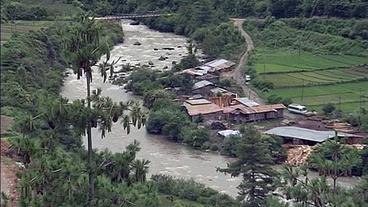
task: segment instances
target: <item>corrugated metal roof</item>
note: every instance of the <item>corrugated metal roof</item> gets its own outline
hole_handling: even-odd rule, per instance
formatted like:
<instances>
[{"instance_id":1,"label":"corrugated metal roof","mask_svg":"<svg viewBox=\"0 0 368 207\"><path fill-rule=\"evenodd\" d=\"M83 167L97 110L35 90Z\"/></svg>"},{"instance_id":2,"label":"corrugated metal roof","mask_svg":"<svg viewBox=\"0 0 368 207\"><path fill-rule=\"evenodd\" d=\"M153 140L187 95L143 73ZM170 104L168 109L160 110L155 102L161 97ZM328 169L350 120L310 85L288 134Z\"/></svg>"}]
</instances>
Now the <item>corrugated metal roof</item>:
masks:
<instances>
[{"instance_id":1,"label":"corrugated metal roof","mask_svg":"<svg viewBox=\"0 0 368 207\"><path fill-rule=\"evenodd\" d=\"M206 86L213 85L213 83L209 81L205 80L201 80L203 81L200 81L194 84L193 86L193 90L199 89Z\"/></svg>"},{"instance_id":2,"label":"corrugated metal roof","mask_svg":"<svg viewBox=\"0 0 368 207\"><path fill-rule=\"evenodd\" d=\"M252 107L251 107L255 112L260 113L265 112L269 112L277 110L283 109L287 108L282 104L273 104L269 105L260 105Z\"/></svg>"},{"instance_id":3,"label":"corrugated metal roof","mask_svg":"<svg viewBox=\"0 0 368 207\"><path fill-rule=\"evenodd\" d=\"M217 105L212 103L208 104L194 105L192 105L188 103L183 103L184 107L186 108L189 115L192 116L198 115L201 114L208 114L222 111L222 109Z\"/></svg>"},{"instance_id":4,"label":"corrugated metal roof","mask_svg":"<svg viewBox=\"0 0 368 207\"><path fill-rule=\"evenodd\" d=\"M205 99L201 98L203 99L196 99L186 100L186 102L192 105L197 105L210 104L211 102L209 100Z\"/></svg>"},{"instance_id":5,"label":"corrugated metal roof","mask_svg":"<svg viewBox=\"0 0 368 207\"><path fill-rule=\"evenodd\" d=\"M225 93L230 92L225 89L217 87L218 88L214 88L210 90L211 92L215 94L220 93Z\"/></svg>"},{"instance_id":6,"label":"corrugated metal roof","mask_svg":"<svg viewBox=\"0 0 368 207\"><path fill-rule=\"evenodd\" d=\"M249 99L250 98L243 97L241 98L235 98L235 100L236 100L242 104L249 107L258 106L260 105L258 103L254 101Z\"/></svg>"},{"instance_id":7,"label":"corrugated metal roof","mask_svg":"<svg viewBox=\"0 0 368 207\"><path fill-rule=\"evenodd\" d=\"M316 142L323 142L331 138L335 137L335 132L333 131L320 131L303 128L290 126L286 126L288 127L277 127L269 130L265 132L266 133L264 134L275 135L282 137L294 138L311 141Z\"/></svg>"}]
</instances>

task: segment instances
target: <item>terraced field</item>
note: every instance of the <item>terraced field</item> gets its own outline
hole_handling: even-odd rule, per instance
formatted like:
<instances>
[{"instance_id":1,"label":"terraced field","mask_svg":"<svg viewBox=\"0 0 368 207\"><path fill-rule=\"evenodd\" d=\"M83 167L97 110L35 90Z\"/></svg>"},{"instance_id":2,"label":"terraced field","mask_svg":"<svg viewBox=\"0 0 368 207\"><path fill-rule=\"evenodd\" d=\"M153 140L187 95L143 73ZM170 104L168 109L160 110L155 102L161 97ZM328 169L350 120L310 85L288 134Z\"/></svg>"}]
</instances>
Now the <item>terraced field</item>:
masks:
<instances>
[{"instance_id":1,"label":"terraced field","mask_svg":"<svg viewBox=\"0 0 368 207\"><path fill-rule=\"evenodd\" d=\"M310 53L302 52L300 56L297 52L277 51L279 50L270 51L266 51L262 49L258 49L256 57L256 64L255 64L257 73L261 74L264 73L275 73L288 72L307 71L311 71L325 69L331 69L335 68L348 67L363 64L368 64L368 58L364 57L345 55L315 55Z\"/></svg>"},{"instance_id":2,"label":"terraced field","mask_svg":"<svg viewBox=\"0 0 368 207\"><path fill-rule=\"evenodd\" d=\"M309 72L293 72L283 73L261 74L260 76L269 82L273 83L275 88L280 88L300 86L328 85L331 84L352 82L368 80L368 67L353 67L351 68L332 69L324 70L316 70Z\"/></svg>"},{"instance_id":3,"label":"terraced field","mask_svg":"<svg viewBox=\"0 0 368 207\"><path fill-rule=\"evenodd\" d=\"M305 104L311 108L316 109L320 109L324 104L329 103L334 103L338 106L343 110L353 111L359 108L360 105L365 108L368 108L368 81L360 81L362 82L351 83L347 83L328 85L321 86L303 87L302 86L287 88L281 88L272 90L272 92L266 95L275 94L284 97L292 98L293 102Z\"/></svg>"},{"instance_id":4,"label":"terraced field","mask_svg":"<svg viewBox=\"0 0 368 207\"><path fill-rule=\"evenodd\" d=\"M311 109L320 110L325 103L333 103L342 110L349 112L355 111L361 107L368 108L368 58L364 57L345 55L314 55L310 53L303 52L300 56L297 52L287 52L275 51L264 53L265 51L258 49L255 59L255 67L260 79L273 83L274 89L270 92L264 92L262 96L267 97L272 94L280 96L284 98L291 98L294 103L298 103L306 105Z\"/></svg>"},{"instance_id":5,"label":"terraced field","mask_svg":"<svg viewBox=\"0 0 368 207\"><path fill-rule=\"evenodd\" d=\"M5 43L11 36L14 33L24 33L34 30L32 31L38 30L42 28L48 27L52 22L53 21L31 21L19 20L12 23L2 23L1 26L1 44Z\"/></svg>"}]
</instances>

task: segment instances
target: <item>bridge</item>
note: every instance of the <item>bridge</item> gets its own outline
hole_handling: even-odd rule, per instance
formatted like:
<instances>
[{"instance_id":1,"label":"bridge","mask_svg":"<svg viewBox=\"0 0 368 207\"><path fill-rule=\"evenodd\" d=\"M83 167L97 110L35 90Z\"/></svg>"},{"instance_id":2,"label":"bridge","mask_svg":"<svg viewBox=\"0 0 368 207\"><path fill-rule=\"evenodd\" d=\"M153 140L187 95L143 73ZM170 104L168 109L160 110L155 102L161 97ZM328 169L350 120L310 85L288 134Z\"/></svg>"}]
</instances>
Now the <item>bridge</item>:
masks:
<instances>
[{"instance_id":1,"label":"bridge","mask_svg":"<svg viewBox=\"0 0 368 207\"><path fill-rule=\"evenodd\" d=\"M99 17L95 17L96 20L114 20L129 19L146 18L158 17L165 16L170 16L174 15L171 13L167 13L163 14L159 13L149 13L147 14L120 14L111 16Z\"/></svg>"}]
</instances>

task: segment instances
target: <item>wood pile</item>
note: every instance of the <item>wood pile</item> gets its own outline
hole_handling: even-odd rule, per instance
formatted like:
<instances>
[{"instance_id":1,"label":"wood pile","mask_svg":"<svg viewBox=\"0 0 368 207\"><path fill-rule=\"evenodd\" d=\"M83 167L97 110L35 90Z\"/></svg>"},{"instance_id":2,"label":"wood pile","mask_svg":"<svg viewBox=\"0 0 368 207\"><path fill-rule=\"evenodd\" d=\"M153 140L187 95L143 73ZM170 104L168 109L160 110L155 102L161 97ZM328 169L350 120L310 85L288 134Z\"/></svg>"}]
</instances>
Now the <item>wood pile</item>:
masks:
<instances>
[{"instance_id":1,"label":"wood pile","mask_svg":"<svg viewBox=\"0 0 368 207\"><path fill-rule=\"evenodd\" d=\"M287 148L287 154L288 154L286 163L293 166L297 166L305 164L307 162L308 158L312 151L313 150L311 146L307 145L289 145Z\"/></svg>"},{"instance_id":2,"label":"wood pile","mask_svg":"<svg viewBox=\"0 0 368 207\"><path fill-rule=\"evenodd\" d=\"M356 133L356 130L352 127L351 126L351 125L345 122L333 122L328 124L327 123L326 128L327 128L335 130L340 132L349 133Z\"/></svg>"}]
</instances>

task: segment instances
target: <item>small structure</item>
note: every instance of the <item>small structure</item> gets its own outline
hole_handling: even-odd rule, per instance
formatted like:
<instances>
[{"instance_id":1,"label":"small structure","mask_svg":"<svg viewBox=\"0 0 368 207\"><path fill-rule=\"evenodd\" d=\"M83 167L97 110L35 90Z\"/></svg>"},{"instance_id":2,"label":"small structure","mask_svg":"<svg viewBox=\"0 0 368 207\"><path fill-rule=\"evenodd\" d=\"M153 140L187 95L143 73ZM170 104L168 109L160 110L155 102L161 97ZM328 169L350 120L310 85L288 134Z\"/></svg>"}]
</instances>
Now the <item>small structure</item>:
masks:
<instances>
[{"instance_id":1,"label":"small structure","mask_svg":"<svg viewBox=\"0 0 368 207\"><path fill-rule=\"evenodd\" d=\"M193 100L186 100L183 104L189 116L193 119L200 117L202 117L204 121L213 120L221 120L223 116L223 113L221 107L217 105L212 103L209 101L205 99L195 99Z\"/></svg>"},{"instance_id":2,"label":"small structure","mask_svg":"<svg viewBox=\"0 0 368 207\"><path fill-rule=\"evenodd\" d=\"M219 131L218 134L219 135L225 138L227 137L234 136L240 136L240 131L238 130L221 130L223 131Z\"/></svg>"},{"instance_id":3,"label":"small structure","mask_svg":"<svg viewBox=\"0 0 368 207\"><path fill-rule=\"evenodd\" d=\"M342 133L341 133L334 131L320 131L297 127L290 126L287 126L283 127L277 127L269 130L265 132L265 134L274 135L281 137L284 139L284 143L288 143L300 145L300 144L313 145L318 144L316 143L321 143L336 136L340 137L338 138L343 138L356 137L357 135Z\"/></svg>"},{"instance_id":4,"label":"small structure","mask_svg":"<svg viewBox=\"0 0 368 207\"><path fill-rule=\"evenodd\" d=\"M213 83L209 81L205 80L201 81L200 81L194 84L192 88L192 93L195 94L201 94L201 95L206 97L207 96L210 94L210 90L214 88L215 87Z\"/></svg>"}]
</instances>

